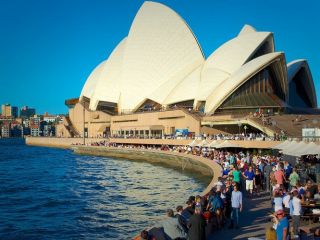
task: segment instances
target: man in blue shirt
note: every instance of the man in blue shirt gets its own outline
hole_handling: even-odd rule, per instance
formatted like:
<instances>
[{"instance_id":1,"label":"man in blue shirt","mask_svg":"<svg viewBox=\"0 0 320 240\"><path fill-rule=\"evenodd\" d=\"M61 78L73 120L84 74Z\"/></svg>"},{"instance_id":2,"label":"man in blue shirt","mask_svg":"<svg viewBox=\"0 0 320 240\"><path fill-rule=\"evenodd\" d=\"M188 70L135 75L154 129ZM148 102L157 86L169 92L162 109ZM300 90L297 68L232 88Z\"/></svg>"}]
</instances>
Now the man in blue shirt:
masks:
<instances>
[{"instance_id":1,"label":"man in blue shirt","mask_svg":"<svg viewBox=\"0 0 320 240\"><path fill-rule=\"evenodd\" d=\"M242 175L246 178L246 189L250 194L250 196L252 196L253 190L253 182L255 174L254 174L252 166L251 167L250 165L249 170L245 171L246 172Z\"/></svg>"},{"instance_id":2,"label":"man in blue shirt","mask_svg":"<svg viewBox=\"0 0 320 240\"><path fill-rule=\"evenodd\" d=\"M222 172L223 177L224 176L228 176L229 172L230 172L229 168L225 167L224 168Z\"/></svg>"},{"instance_id":3,"label":"man in blue shirt","mask_svg":"<svg viewBox=\"0 0 320 240\"><path fill-rule=\"evenodd\" d=\"M283 210L279 210L276 212L276 216L279 222L278 223L276 227L276 230L277 240L287 240L289 233L289 223L287 217L286 218Z\"/></svg>"}]
</instances>

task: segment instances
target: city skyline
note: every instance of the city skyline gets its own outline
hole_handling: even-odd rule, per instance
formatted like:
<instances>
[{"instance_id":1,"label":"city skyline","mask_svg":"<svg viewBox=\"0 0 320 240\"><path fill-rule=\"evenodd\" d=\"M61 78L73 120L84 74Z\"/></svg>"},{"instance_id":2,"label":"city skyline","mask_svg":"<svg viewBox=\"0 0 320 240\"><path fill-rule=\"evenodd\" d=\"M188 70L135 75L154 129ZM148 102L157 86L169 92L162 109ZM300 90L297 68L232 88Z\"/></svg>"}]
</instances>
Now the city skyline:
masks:
<instances>
[{"instance_id":1,"label":"city skyline","mask_svg":"<svg viewBox=\"0 0 320 240\"><path fill-rule=\"evenodd\" d=\"M0 94L0 103L9 103L13 106L22 106L27 105L36 108L38 112L66 113L67 109L64 105L64 100L79 96L84 83L96 64L107 58L119 41L127 35L134 16L144 1L131 1L127 0L115 1L70 1L66 3L62 1L34 1L25 2L24 1L0 2L0 32L3 37L0 41L0 85L2 89L7 89ZM314 1L307 1L302 6L296 1L284 1L280 2L272 1L267 5L253 1L190 1L186 2L178 1L156 1L167 5L176 11L187 23L193 31L199 42L206 58L223 43L235 37L244 24L250 24L258 30L274 32L276 39L276 50L285 52L287 62L297 59L304 58L308 60L313 75L319 103L320 78L319 61L316 54L319 50L320 30L313 27L320 4Z\"/></svg>"}]
</instances>

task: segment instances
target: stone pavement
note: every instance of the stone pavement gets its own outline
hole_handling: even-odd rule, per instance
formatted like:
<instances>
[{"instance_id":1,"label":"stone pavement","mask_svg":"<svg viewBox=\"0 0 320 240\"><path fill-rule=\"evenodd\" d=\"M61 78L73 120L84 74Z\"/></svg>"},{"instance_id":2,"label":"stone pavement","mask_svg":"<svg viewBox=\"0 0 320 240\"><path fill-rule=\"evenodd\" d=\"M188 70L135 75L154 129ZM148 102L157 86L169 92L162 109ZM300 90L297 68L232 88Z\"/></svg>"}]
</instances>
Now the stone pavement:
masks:
<instances>
[{"instance_id":1,"label":"stone pavement","mask_svg":"<svg viewBox=\"0 0 320 240\"><path fill-rule=\"evenodd\" d=\"M272 225L268 216L271 212L271 202L267 193L262 193L260 197L255 197L251 199L244 197L243 202L244 209L240 215L240 224L239 229L228 229L229 223L227 223L223 230L213 232L208 238L208 240L220 240L243 239L247 239L250 237L255 237L264 239L266 226L267 227Z\"/></svg>"}]
</instances>

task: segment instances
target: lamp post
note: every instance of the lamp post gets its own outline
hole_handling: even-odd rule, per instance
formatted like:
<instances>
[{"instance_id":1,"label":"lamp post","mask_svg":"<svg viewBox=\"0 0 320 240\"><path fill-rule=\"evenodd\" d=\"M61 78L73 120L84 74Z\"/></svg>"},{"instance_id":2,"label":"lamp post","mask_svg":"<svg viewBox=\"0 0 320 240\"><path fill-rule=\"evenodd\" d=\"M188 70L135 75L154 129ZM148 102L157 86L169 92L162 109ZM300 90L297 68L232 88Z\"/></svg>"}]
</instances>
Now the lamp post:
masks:
<instances>
[{"instance_id":1,"label":"lamp post","mask_svg":"<svg viewBox=\"0 0 320 240\"><path fill-rule=\"evenodd\" d=\"M244 128L245 134L245 138L246 136L246 131L248 127L245 125Z\"/></svg>"},{"instance_id":2,"label":"lamp post","mask_svg":"<svg viewBox=\"0 0 320 240\"><path fill-rule=\"evenodd\" d=\"M242 125L243 124L239 121L241 120L238 120L239 134L240 136L240 129Z\"/></svg>"}]
</instances>

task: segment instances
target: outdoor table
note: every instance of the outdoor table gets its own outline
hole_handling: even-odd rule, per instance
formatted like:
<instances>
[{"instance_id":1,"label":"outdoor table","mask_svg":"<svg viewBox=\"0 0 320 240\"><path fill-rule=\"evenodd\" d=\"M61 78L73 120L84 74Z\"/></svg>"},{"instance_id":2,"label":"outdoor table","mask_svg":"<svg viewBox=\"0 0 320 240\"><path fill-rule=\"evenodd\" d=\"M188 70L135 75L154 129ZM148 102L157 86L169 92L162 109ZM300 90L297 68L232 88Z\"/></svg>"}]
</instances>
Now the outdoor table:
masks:
<instances>
[{"instance_id":1,"label":"outdoor table","mask_svg":"<svg viewBox=\"0 0 320 240\"><path fill-rule=\"evenodd\" d=\"M320 202L318 201L307 201L303 203L302 202L301 207L304 209L304 213L301 217L304 219L308 220L308 221L310 225L311 219L314 223L315 222L317 218L318 220L320 216L320 214L311 212L314 209L320 209Z\"/></svg>"},{"instance_id":2,"label":"outdoor table","mask_svg":"<svg viewBox=\"0 0 320 240\"><path fill-rule=\"evenodd\" d=\"M320 202L318 201L316 202L306 202L301 204L302 209L303 208L306 208L311 209L320 208Z\"/></svg>"}]
</instances>

